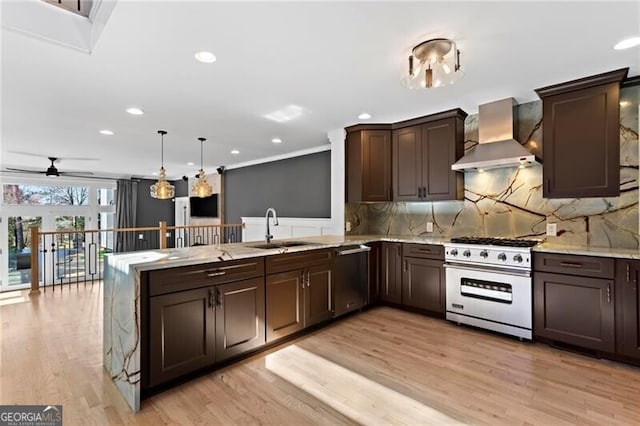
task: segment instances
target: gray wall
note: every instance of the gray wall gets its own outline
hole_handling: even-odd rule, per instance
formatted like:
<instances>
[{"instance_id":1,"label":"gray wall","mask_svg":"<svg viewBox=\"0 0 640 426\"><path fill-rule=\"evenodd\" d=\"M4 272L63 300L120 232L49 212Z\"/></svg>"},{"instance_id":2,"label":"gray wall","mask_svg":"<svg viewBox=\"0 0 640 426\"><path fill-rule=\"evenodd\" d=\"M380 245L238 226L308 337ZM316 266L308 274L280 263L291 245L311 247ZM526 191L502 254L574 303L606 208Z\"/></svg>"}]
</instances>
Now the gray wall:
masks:
<instances>
[{"instance_id":1,"label":"gray wall","mask_svg":"<svg viewBox=\"0 0 640 426\"><path fill-rule=\"evenodd\" d=\"M280 217L330 218L331 214L331 159L330 150L318 153L226 171L225 176L225 223L240 223L241 216L263 216L268 207L274 207Z\"/></svg>"},{"instance_id":2,"label":"gray wall","mask_svg":"<svg viewBox=\"0 0 640 426\"><path fill-rule=\"evenodd\" d=\"M149 186L156 182L153 180L141 179L138 184L136 222L136 227L158 226L159 221L166 221L169 226L175 225L175 205L173 200L160 200L150 197Z\"/></svg>"}]
</instances>

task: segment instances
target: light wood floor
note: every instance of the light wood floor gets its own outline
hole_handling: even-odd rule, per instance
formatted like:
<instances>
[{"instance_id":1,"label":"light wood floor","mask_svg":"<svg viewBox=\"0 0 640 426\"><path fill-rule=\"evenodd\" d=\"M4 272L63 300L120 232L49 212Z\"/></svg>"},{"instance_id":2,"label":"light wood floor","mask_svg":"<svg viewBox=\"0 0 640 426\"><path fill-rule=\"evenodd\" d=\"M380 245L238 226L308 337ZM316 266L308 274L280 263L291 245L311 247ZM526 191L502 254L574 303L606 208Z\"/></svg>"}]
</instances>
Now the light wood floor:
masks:
<instances>
[{"instance_id":1,"label":"light wood floor","mask_svg":"<svg viewBox=\"0 0 640 426\"><path fill-rule=\"evenodd\" d=\"M376 308L339 322L314 333L168 391L143 402L141 414L133 415L115 389L102 366L101 285L78 289L72 288L31 298L20 292L16 295L0 293L0 404L63 404L64 425L115 424L287 424L445 424L449 423L562 425L567 424L640 425L640 369L586 357L536 344L522 343L512 339L389 308Z\"/></svg>"}]
</instances>

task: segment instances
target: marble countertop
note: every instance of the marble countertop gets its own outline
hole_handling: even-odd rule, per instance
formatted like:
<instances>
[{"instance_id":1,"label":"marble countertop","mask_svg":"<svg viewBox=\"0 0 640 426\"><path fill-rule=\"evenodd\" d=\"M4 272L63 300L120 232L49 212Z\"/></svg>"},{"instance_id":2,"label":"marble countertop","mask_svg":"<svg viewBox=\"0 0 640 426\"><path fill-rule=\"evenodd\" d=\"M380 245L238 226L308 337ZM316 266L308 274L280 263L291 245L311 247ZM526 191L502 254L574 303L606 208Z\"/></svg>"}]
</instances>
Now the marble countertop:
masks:
<instances>
[{"instance_id":1,"label":"marble countertop","mask_svg":"<svg viewBox=\"0 0 640 426\"><path fill-rule=\"evenodd\" d=\"M263 249L251 247L263 243L262 241L158 250L152 250L111 255L119 260L133 266L139 271L161 269L240 259L327 248L332 248L354 244L364 244L377 241L428 244L444 244L450 240L446 238L430 238L395 235L351 235L347 236L323 236L276 240L272 241L276 243L282 241L303 241L309 244L285 248ZM534 252L540 252L609 257L640 259L640 250L634 249L563 245L545 242L533 248Z\"/></svg>"},{"instance_id":2,"label":"marble countertop","mask_svg":"<svg viewBox=\"0 0 640 426\"><path fill-rule=\"evenodd\" d=\"M531 249L535 252L555 253L577 255L581 255L603 257L608 257L634 259L640 259L640 249L632 249L588 246L564 245L545 242L536 246Z\"/></svg>"},{"instance_id":3,"label":"marble countertop","mask_svg":"<svg viewBox=\"0 0 640 426\"><path fill-rule=\"evenodd\" d=\"M268 249L263 249L251 247L265 243L260 241L169 249L142 251L110 255L116 260L132 266L138 271L154 270L161 269L194 265L205 263L216 262L297 252L327 248L332 248L355 244L365 244L370 242L379 241L430 244L443 244L449 240L445 238L428 238L405 236L356 235L358 236L325 236L285 239L271 241L275 243L286 241L303 241L309 244L291 247Z\"/></svg>"}]
</instances>

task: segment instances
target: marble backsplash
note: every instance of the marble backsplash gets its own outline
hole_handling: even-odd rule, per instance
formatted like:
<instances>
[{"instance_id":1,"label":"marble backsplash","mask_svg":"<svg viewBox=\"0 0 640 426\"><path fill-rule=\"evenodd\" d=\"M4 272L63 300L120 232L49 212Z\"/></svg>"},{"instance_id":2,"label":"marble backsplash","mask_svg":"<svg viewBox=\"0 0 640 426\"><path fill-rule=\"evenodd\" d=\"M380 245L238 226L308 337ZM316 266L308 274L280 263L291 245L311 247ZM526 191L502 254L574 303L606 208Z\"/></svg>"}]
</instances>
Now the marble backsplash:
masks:
<instances>
[{"instance_id":1,"label":"marble backsplash","mask_svg":"<svg viewBox=\"0 0 640 426\"><path fill-rule=\"evenodd\" d=\"M638 175L639 154L638 137L638 106L640 98L640 86L621 90L620 141L621 145L620 196L607 198L561 199L545 199L542 195L542 167L512 168L489 170L483 173L465 172L465 201L380 203L347 203L345 207L345 221L351 222L351 231L347 234L371 234L446 237L470 235L521 238L543 238L552 243L623 248L636 248L640 247ZM543 161L542 142L542 101L535 101L518 106L518 140ZM465 149L472 148L478 141L478 115L469 115L465 121ZM558 223L558 236L545 237L546 222ZM427 232L427 222L433 223L433 232ZM580 167L578 162L567 167Z\"/></svg>"}]
</instances>

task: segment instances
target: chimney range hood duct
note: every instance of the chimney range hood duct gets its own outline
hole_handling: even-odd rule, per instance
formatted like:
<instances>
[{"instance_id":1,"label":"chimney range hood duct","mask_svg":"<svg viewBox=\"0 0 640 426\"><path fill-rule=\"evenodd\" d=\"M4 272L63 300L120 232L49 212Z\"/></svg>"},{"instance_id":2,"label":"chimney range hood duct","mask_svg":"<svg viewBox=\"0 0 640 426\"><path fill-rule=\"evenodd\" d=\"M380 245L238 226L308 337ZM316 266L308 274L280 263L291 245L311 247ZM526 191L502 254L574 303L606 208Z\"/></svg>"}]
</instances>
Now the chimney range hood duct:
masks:
<instances>
[{"instance_id":1,"label":"chimney range hood duct","mask_svg":"<svg viewBox=\"0 0 640 426\"><path fill-rule=\"evenodd\" d=\"M534 155L522 146L514 137L514 133L517 129L517 122L514 113L517 107L514 98L508 98L487 104L480 105L478 118L479 122L479 143L462 156L463 157L451 166L452 170L461 171L468 170L483 171L488 169L539 165Z\"/></svg>"}]
</instances>

